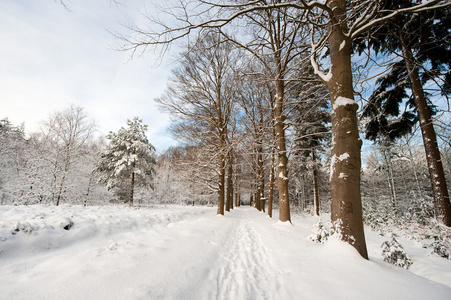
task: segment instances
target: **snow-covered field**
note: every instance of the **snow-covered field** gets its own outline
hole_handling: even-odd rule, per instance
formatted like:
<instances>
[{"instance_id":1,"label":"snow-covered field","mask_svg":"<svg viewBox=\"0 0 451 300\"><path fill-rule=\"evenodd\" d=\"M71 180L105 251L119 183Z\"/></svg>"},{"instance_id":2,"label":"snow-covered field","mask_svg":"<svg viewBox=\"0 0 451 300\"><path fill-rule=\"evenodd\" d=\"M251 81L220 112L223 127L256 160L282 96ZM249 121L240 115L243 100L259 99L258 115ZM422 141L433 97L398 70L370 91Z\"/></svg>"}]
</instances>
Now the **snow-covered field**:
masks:
<instances>
[{"instance_id":1,"label":"snow-covered field","mask_svg":"<svg viewBox=\"0 0 451 300\"><path fill-rule=\"evenodd\" d=\"M363 260L352 247L332 238L325 244L318 244L306 239L314 230L313 224L319 219L307 216L292 215L293 225L281 223L252 208L240 206L224 216L216 216L216 208L183 206L157 206L138 209L120 206L85 207L80 206L0 206L0 299L299 299L451 299L451 261L429 254L430 251L407 239L398 239L414 262L409 270L393 266L381 260L381 243L388 239L366 229L366 234L370 260Z\"/></svg>"}]
</instances>

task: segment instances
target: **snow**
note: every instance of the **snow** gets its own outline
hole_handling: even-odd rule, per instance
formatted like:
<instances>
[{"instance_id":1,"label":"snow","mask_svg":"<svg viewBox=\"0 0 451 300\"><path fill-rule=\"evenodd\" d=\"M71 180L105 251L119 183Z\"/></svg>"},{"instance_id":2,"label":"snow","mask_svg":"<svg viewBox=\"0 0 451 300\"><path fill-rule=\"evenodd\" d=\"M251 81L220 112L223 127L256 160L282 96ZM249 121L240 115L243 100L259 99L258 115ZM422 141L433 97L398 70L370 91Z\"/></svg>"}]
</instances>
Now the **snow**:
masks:
<instances>
[{"instance_id":1,"label":"snow","mask_svg":"<svg viewBox=\"0 0 451 300\"><path fill-rule=\"evenodd\" d=\"M337 158L338 161L342 161L350 158L350 154L348 153L344 153L339 156Z\"/></svg>"},{"instance_id":2,"label":"snow","mask_svg":"<svg viewBox=\"0 0 451 300\"><path fill-rule=\"evenodd\" d=\"M287 180L289 179L285 176L284 175L282 171L278 173L280 174L277 176L283 180Z\"/></svg>"},{"instance_id":3,"label":"snow","mask_svg":"<svg viewBox=\"0 0 451 300\"><path fill-rule=\"evenodd\" d=\"M350 158L350 154L346 152L338 156L334 154L331 159L330 170L329 181L331 181L335 173L335 164L338 162L340 162ZM339 176L339 178L346 178L347 176L346 174L340 173Z\"/></svg>"},{"instance_id":4,"label":"snow","mask_svg":"<svg viewBox=\"0 0 451 300\"><path fill-rule=\"evenodd\" d=\"M333 75L330 69L329 72L323 76L322 80L325 82L329 82L331 79Z\"/></svg>"},{"instance_id":5,"label":"snow","mask_svg":"<svg viewBox=\"0 0 451 300\"><path fill-rule=\"evenodd\" d=\"M330 68L327 74L326 74L320 70L317 62L316 61L315 54L316 48L314 44L312 44L312 49L310 58L311 64L314 70L314 74L315 74L320 77L320 79L324 82L329 82L332 78L333 75L331 69L332 71L332 65Z\"/></svg>"},{"instance_id":6,"label":"snow","mask_svg":"<svg viewBox=\"0 0 451 300\"><path fill-rule=\"evenodd\" d=\"M427 254L431 251L405 239L397 238L414 262L409 270L393 266L381 259L381 244L387 239L365 228L370 261L362 259L352 247L332 237L323 245L307 240L314 230L319 218L292 214L292 224L279 222L276 210L274 218L247 206L234 209L223 217L217 218L215 207L169 206L156 206L137 209L119 206L88 207L76 206L0 206L0 282L2 299L451 299L451 261ZM68 230L64 229L71 221L73 225ZM324 222L329 216L322 216Z\"/></svg>"},{"instance_id":7,"label":"snow","mask_svg":"<svg viewBox=\"0 0 451 300\"><path fill-rule=\"evenodd\" d=\"M333 111L337 109L340 106L345 106L349 104L350 105L356 104L356 102L352 99L340 96L336 98L333 105Z\"/></svg>"},{"instance_id":8,"label":"snow","mask_svg":"<svg viewBox=\"0 0 451 300\"><path fill-rule=\"evenodd\" d=\"M347 41L343 40L339 47L339 51L340 51L345 47L346 43L346 42Z\"/></svg>"},{"instance_id":9,"label":"snow","mask_svg":"<svg viewBox=\"0 0 451 300\"><path fill-rule=\"evenodd\" d=\"M341 179L345 179L349 176L345 173L341 172L338 177L339 178Z\"/></svg>"}]
</instances>

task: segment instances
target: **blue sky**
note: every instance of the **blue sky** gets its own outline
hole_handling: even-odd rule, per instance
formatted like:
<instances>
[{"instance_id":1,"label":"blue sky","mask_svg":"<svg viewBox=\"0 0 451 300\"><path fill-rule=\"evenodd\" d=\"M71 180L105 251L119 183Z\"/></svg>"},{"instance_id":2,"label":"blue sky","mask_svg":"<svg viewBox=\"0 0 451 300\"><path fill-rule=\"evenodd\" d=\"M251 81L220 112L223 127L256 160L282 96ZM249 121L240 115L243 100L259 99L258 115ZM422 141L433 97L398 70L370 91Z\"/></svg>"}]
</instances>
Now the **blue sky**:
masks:
<instances>
[{"instance_id":1,"label":"blue sky","mask_svg":"<svg viewBox=\"0 0 451 300\"><path fill-rule=\"evenodd\" d=\"M27 133L39 130L40 122L48 118L53 111L65 109L71 104L82 106L98 126L98 130L102 135L126 125L126 119L139 115L149 127L148 138L159 152L176 143L167 132L170 121L169 116L158 110L153 99L161 95L166 87L166 83L171 67L163 62L158 68L154 67L155 58L151 52L130 61L130 53L113 50L120 42L108 31L119 32L124 35L131 34L122 24L133 22L138 23L142 21L140 11L144 9L143 1L135 0L121 1L121 6L116 6L109 0L66 0L70 12L55 0L1 0L0 5L0 83L0 120L7 117L15 126L24 123ZM151 11L151 4L146 8Z\"/></svg>"}]
</instances>

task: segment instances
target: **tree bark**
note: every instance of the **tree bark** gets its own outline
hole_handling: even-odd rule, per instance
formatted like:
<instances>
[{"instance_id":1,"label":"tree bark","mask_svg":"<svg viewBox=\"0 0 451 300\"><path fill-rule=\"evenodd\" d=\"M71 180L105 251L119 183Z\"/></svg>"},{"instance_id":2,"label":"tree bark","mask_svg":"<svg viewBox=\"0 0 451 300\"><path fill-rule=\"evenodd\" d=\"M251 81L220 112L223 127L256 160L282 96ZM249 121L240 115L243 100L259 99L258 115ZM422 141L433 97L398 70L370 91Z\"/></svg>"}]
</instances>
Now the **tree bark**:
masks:
<instances>
[{"instance_id":1,"label":"tree bark","mask_svg":"<svg viewBox=\"0 0 451 300\"><path fill-rule=\"evenodd\" d=\"M400 39L403 53L411 84L411 88L420 124L426 156L434 200L434 207L437 220L447 226L451 228L451 205L440 153L437 142L436 133L434 129L430 112L424 93L413 54L400 33Z\"/></svg>"},{"instance_id":2,"label":"tree bark","mask_svg":"<svg viewBox=\"0 0 451 300\"><path fill-rule=\"evenodd\" d=\"M69 143L65 148L67 152L66 151L66 156L64 164L63 175L58 193L57 199L56 206L59 206L61 197L63 190L64 184L66 179L66 175L69 169L70 165L70 153L71 147Z\"/></svg>"},{"instance_id":3,"label":"tree bark","mask_svg":"<svg viewBox=\"0 0 451 300\"><path fill-rule=\"evenodd\" d=\"M134 170L131 175L131 183L130 190L129 205L132 206L133 206L134 189L135 174ZM133 164L134 166L134 163Z\"/></svg>"},{"instance_id":4,"label":"tree bark","mask_svg":"<svg viewBox=\"0 0 451 300\"><path fill-rule=\"evenodd\" d=\"M63 189L66 176L66 173L64 173L63 178L62 176L61 182L58 193L56 204L56 206L59 206L62 193Z\"/></svg>"},{"instance_id":5,"label":"tree bark","mask_svg":"<svg viewBox=\"0 0 451 300\"><path fill-rule=\"evenodd\" d=\"M268 214L272 219L273 201L274 186L275 180L274 175L274 171L275 165L274 167L275 159L275 154L274 149L272 146L271 155L270 174L269 178L269 182L268 201Z\"/></svg>"},{"instance_id":6,"label":"tree bark","mask_svg":"<svg viewBox=\"0 0 451 300\"><path fill-rule=\"evenodd\" d=\"M218 184L219 182L218 191L218 207L217 214L225 215L224 214L224 204L225 180L225 159L224 154L220 154L219 157L219 167Z\"/></svg>"},{"instance_id":7,"label":"tree bark","mask_svg":"<svg viewBox=\"0 0 451 300\"><path fill-rule=\"evenodd\" d=\"M264 176L263 155L263 149L262 144L260 136L259 139L257 149L257 197L256 195L257 208L259 211L263 210L264 212L264 208L262 204L262 200L264 196Z\"/></svg>"},{"instance_id":8,"label":"tree bark","mask_svg":"<svg viewBox=\"0 0 451 300\"><path fill-rule=\"evenodd\" d=\"M316 216L320 216L320 201L319 197L318 178L318 172L316 163L316 159L315 150L313 146L311 149L312 161L313 177L312 175L313 185L313 193L314 211Z\"/></svg>"},{"instance_id":9,"label":"tree bark","mask_svg":"<svg viewBox=\"0 0 451 300\"><path fill-rule=\"evenodd\" d=\"M233 157L231 151L228 155L228 160L227 179L227 195L228 211L230 211L230 209L233 209L233 182L232 178L233 174Z\"/></svg>"},{"instance_id":10,"label":"tree bark","mask_svg":"<svg viewBox=\"0 0 451 300\"><path fill-rule=\"evenodd\" d=\"M358 106L354 99L351 64L351 39L343 33L347 31L346 24L346 0L329 0L327 3L332 12L331 21L331 31L328 38L331 64L331 76L329 80L324 82L328 85L332 108L332 154L330 181L331 205L331 219L337 232L341 237L341 239L355 247L362 257L368 259L363 226L360 188L361 148L362 142L359 136L356 113Z\"/></svg>"},{"instance_id":11,"label":"tree bark","mask_svg":"<svg viewBox=\"0 0 451 300\"><path fill-rule=\"evenodd\" d=\"M276 79L276 92L274 112L275 114L275 121L276 141L278 156L277 166L278 174L279 202L279 220L283 222L291 222L289 202L288 179L288 162L285 135L285 117L283 113L284 82L280 79Z\"/></svg>"}]
</instances>

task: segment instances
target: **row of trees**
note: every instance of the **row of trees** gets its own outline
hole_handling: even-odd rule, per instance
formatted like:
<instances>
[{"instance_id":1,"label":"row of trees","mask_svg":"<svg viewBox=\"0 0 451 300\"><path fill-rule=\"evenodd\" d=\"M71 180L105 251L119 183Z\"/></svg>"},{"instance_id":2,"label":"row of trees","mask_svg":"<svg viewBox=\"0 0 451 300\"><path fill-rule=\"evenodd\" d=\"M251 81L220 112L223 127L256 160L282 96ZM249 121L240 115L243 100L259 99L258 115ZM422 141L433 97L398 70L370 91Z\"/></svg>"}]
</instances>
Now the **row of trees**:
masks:
<instances>
[{"instance_id":1,"label":"row of trees","mask_svg":"<svg viewBox=\"0 0 451 300\"><path fill-rule=\"evenodd\" d=\"M331 113L332 134L330 180L331 216L335 231L340 233L342 239L355 247L363 257L367 257L362 220L360 139L357 115L358 106L354 99L352 55L358 51L362 54L373 48L379 53L401 57L402 63L393 64L393 71L402 64L405 71L403 81L378 82L385 86L395 86L397 90L409 88L414 108L422 130L433 193L436 218L451 227L451 206L428 103L422 86L434 79L445 95L449 87L449 59L437 60L436 43L445 42L445 49L449 54L449 2L437 0L422 1L348 1L342 0L308 1L261 0L255 1L224 1L217 3L181 0L179 5L163 10L156 19L149 16L150 26L145 28L134 27L133 40L125 38L129 49L135 51L153 46L162 46L164 50L175 41L187 36L196 37L187 46L180 68L175 71L166 95L157 100L173 114L184 119L177 122L174 129L177 134L202 147L210 147L210 158L217 157L218 214L223 213L225 174L226 165L233 165L232 154L238 147L231 137L237 138L237 120L231 117L231 104L246 101L244 114L251 114L257 126L248 129L255 139L252 144L257 164L256 169L258 176L262 175L260 149L265 138L275 146L269 151L277 157L276 163L280 221L290 221L290 202L288 164L289 151L288 136L294 100L290 83L296 79L308 82L302 75L310 73L303 62L310 57L312 71L327 89ZM260 94L244 97L238 91L241 84L249 81L260 90ZM370 99L374 113L365 114L369 117L389 115L381 105L384 101ZM259 101L267 101L265 114L259 115ZM264 135L259 128L268 119L271 127ZM262 196L261 185L257 180L257 206ZM434 33L432 38L417 29L426 26L426 31ZM396 97L395 103L403 103L400 93L390 97ZM427 76L419 77L419 69L424 69ZM260 99L256 102L248 102L254 97ZM433 25L442 22L445 28ZM310 151L314 160L316 151ZM445 13L438 14L438 7ZM167 21L172 16L174 23ZM317 98L314 93L308 97ZM387 92L382 88L378 92Z\"/></svg>"}]
</instances>

